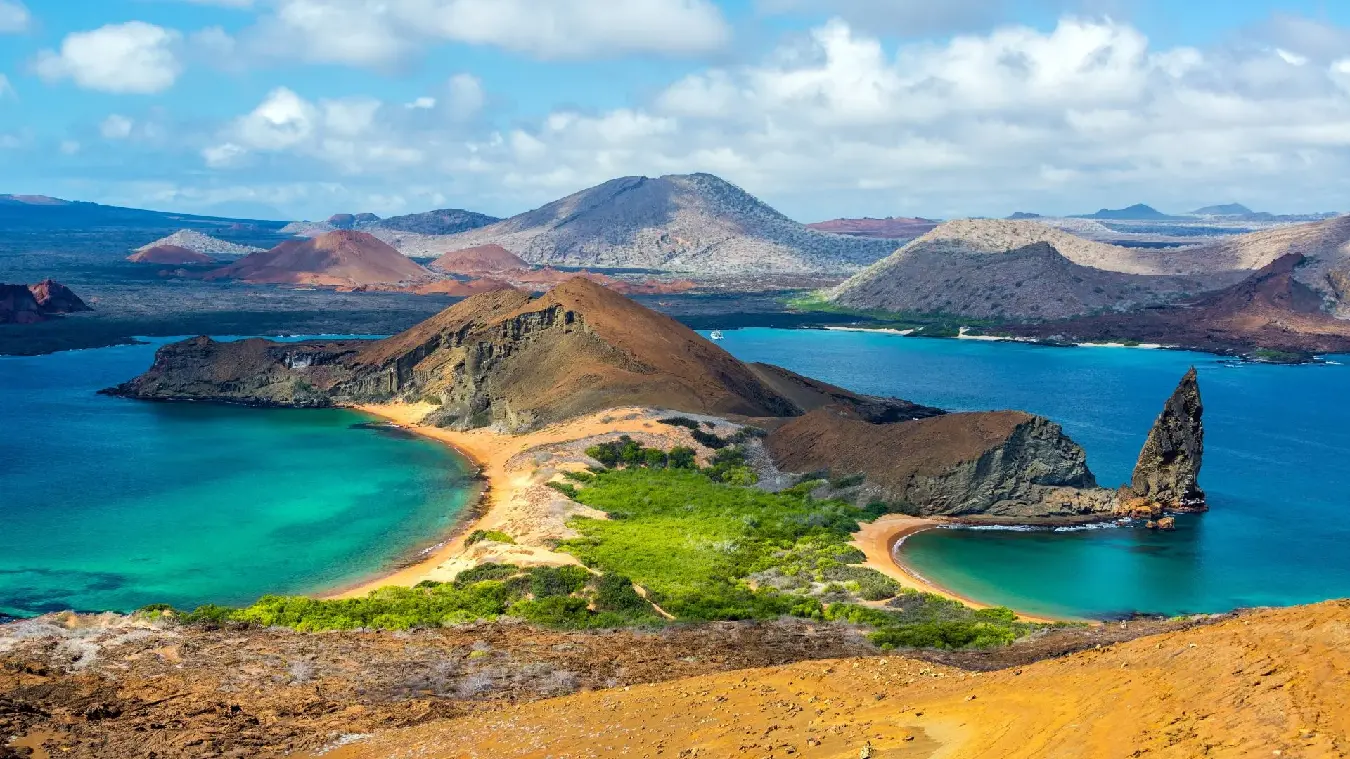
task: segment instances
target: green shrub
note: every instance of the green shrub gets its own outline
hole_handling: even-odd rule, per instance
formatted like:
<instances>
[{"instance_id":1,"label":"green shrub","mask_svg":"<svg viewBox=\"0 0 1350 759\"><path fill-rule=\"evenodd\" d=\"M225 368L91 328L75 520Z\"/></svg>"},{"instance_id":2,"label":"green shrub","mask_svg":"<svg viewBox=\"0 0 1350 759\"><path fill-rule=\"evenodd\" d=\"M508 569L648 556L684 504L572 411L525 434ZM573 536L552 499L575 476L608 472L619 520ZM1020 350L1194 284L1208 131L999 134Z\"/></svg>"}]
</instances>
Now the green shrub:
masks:
<instances>
[{"instance_id":1,"label":"green shrub","mask_svg":"<svg viewBox=\"0 0 1350 759\"><path fill-rule=\"evenodd\" d=\"M549 481L544 484L572 499L576 499L578 495L578 490L575 485L568 483L553 481Z\"/></svg>"},{"instance_id":2,"label":"green shrub","mask_svg":"<svg viewBox=\"0 0 1350 759\"><path fill-rule=\"evenodd\" d=\"M696 431L700 429L698 422L687 417L681 416L676 416L659 420L660 423L672 426L677 426L686 428L692 431Z\"/></svg>"},{"instance_id":3,"label":"green shrub","mask_svg":"<svg viewBox=\"0 0 1350 759\"><path fill-rule=\"evenodd\" d=\"M567 596L581 591L593 576L585 567L573 566L563 566L561 567L538 567L531 572L530 592L537 599L555 596Z\"/></svg>"},{"instance_id":4,"label":"green shrub","mask_svg":"<svg viewBox=\"0 0 1350 759\"><path fill-rule=\"evenodd\" d=\"M697 429L692 429L691 434L695 441L704 446L716 450L725 448L730 444L727 440L714 434Z\"/></svg>"},{"instance_id":5,"label":"green shrub","mask_svg":"<svg viewBox=\"0 0 1350 759\"><path fill-rule=\"evenodd\" d=\"M669 468L676 469L693 469L697 468L696 454L693 448L682 446L675 446L669 453L667 464Z\"/></svg>"},{"instance_id":6,"label":"green shrub","mask_svg":"<svg viewBox=\"0 0 1350 759\"><path fill-rule=\"evenodd\" d=\"M485 563L464 570L455 577L454 585L462 588L480 582L490 580L504 580L522 574L523 570L515 565L492 563ZM434 583L430 586L434 587L440 583Z\"/></svg>"},{"instance_id":7,"label":"green shrub","mask_svg":"<svg viewBox=\"0 0 1350 759\"><path fill-rule=\"evenodd\" d=\"M844 489L861 485L865 480L865 474L855 474L831 480L829 484L833 489Z\"/></svg>"},{"instance_id":8,"label":"green shrub","mask_svg":"<svg viewBox=\"0 0 1350 759\"><path fill-rule=\"evenodd\" d=\"M567 479L579 483L585 483L590 482L593 478L593 473L584 471L563 471L562 476Z\"/></svg>"},{"instance_id":9,"label":"green shrub","mask_svg":"<svg viewBox=\"0 0 1350 759\"><path fill-rule=\"evenodd\" d=\"M479 529L472 532L465 540L465 546L470 546L485 540L508 544L515 544L515 540L509 535L500 531Z\"/></svg>"}]
</instances>

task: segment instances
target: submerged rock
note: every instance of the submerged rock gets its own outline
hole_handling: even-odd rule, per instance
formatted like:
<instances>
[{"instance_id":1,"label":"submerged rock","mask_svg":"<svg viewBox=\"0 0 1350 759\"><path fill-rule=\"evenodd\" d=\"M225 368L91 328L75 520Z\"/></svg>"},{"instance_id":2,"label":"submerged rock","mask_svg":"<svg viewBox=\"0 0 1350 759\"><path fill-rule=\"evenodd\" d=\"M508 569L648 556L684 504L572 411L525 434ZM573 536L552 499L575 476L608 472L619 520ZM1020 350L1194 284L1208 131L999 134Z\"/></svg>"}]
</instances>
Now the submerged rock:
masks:
<instances>
[{"instance_id":1,"label":"submerged rock","mask_svg":"<svg viewBox=\"0 0 1350 759\"><path fill-rule=\"evenodd\" d=\"M1198 483L1203 457L1203 406L1199 390L1196 370L1192 367L1183 378L1158 417L1141 451L1130 485L1122 489L1122 509L1138 515L1144 512L1154 515L1174 511L1207 511L1206 498Z\"/></svg>"}]
</instances>

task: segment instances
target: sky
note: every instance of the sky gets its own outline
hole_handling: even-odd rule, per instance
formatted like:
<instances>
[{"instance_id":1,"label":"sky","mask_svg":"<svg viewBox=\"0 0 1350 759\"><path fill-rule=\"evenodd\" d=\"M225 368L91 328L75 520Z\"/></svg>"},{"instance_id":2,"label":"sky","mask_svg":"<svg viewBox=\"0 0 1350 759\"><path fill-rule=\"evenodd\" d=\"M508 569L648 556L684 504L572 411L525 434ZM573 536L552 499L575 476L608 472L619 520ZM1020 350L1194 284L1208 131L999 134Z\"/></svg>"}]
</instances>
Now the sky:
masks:
<instances>
[{"instance_id":1,"label":"sky","mask_svg":"<svg viewBox=\"0 0 1350 759\"><path fill-rule=\"evenodd\" d=\"M507 216L619 176L712 172L802 221L864 216L1003 216L1018 210L1067 215L1145 202L1172 213L1230 201L1277 213L1350 211L1350 3L1343 0L522 0L0 0L0 193L41 194L127 206L261 218L323 218L342 211L389 215L449 207Z\"/></svg>"}]
</instances>

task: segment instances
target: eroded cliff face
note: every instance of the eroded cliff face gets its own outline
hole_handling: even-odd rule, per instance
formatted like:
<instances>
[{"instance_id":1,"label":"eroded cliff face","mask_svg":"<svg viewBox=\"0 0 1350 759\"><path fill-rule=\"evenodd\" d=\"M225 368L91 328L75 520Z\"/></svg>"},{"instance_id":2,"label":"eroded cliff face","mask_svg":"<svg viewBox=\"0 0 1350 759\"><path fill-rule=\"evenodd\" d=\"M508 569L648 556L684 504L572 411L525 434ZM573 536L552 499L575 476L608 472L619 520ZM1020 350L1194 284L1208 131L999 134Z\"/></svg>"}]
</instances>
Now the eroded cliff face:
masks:
<instances>
[{"instance_id":1,"label":"eroded cliff face","mask_svg":"<svg viewBox=\"0 0 1350 759\"><path fill-rule=\"evenodd\" d=\"M906 491L905 500L913 504L923 504L922 512L926 515L958 517L979 517L1010 520L1039 519L1051 520L1089 518L1111 513L1115 500L1111 492L1098 486L1095 477L1087 467L1085 451L1064 433L1060 426L1042 417L1033 416L1014 428L1005 440L992 446L977 459L955 462L941 474L915 476Z\"/></svg>"},{"instance_id":2,"label":"eroded cliff face","mask_svg":"<svg viewBox=\"0 0 1350 759\"><path fill-rule=\"evenodd\" d=\"M1198 482L1204 451L1203 405L1199 389L1196 369L1192 367L1183 378L1164 406L1142 449L1130 484L1122 490L1122 509L1135 515L1154 516L1166 512L1199 512L1207 510L1206 497Z\"/></svg>"},{"instance_id":3,"label":"eroded cliff face","mask_svg":"<svg viewBox=\"0 0 1350 759\"><path fill-rule=\"evenodd\" d=\"M914 421L874 424L844 410L829 408L815 411L774 431L765 442L777 467L794 472L828 471L834 479L862 474L863 482L852 496L860 502L879 500L918 515L1014 522L1037 521L1075 521L1110 516L1116 500L1112 492L1098 487L1082 448L1066 436L1057 424L1030 414L1006 411L948 414Z\"/></svg>"}]
</instances>

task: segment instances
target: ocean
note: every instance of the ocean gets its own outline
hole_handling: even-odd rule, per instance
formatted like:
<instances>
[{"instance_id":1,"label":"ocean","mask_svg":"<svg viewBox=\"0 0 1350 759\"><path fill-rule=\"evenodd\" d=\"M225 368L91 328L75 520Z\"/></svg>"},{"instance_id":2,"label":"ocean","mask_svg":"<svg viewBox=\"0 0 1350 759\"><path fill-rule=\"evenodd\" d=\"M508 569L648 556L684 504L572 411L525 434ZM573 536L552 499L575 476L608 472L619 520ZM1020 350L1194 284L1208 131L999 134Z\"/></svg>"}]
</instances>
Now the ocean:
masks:
<instances>
[{"instance_id":1,"label":"ocean","mask_svg":"<svg viewBox=\"0 0 1350 759\"><path fill-rule=\"evenodd\" d=\"M475 492L471 465L447 447L377 423L362 414L345 410L273 410L203 404L153 403L96 395L96 391L129 379L148 368L161 338L150 344L67 352L35 357L0 357L0 615L26 616L55 610L126 611L157 602L188 609L204 603L247 604L268 593L311 593L365 579L448 533Z\"/></svg>"},{"instance_id":2,"label":"ocean","mask_svg":"<svg viewBox=\"0 0 1350 759\"><path fill-rule=\"evenodd\" d=\"M1009 343L928 339L846 331L743 329L727 331L720 345L742 360L773 363L860 392L895 396L952 410L1022 409L1050 417L1087 450L1089 465L1104 487L1126 483L1142 444L1163 403L1189 366L1196 365L1205 406L1206 452L1200 485L1208 492L1211 512L1179 518L1176 532L1158 533L1129 527L1075 530L937 529L914 535L900 546L905 563L929 580L973 599L1039 614L1083 618L1114 618L1134 613L1165 614L1224 612L1240 607L1307 603L1350 596L1350 370L1350 357L1323 365L1284 366L1234 363L1206 353L1101 347L1057 348Z\"/></svg>"}]
</instances>

